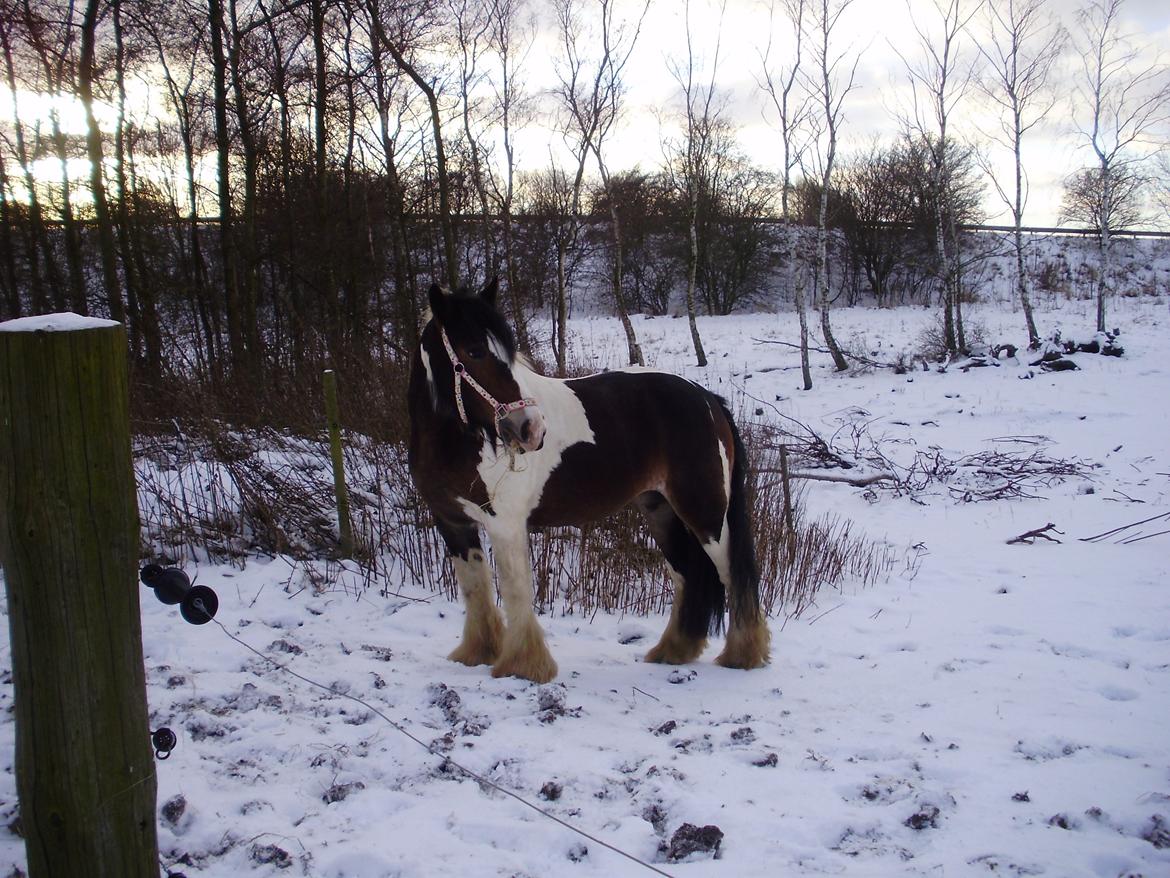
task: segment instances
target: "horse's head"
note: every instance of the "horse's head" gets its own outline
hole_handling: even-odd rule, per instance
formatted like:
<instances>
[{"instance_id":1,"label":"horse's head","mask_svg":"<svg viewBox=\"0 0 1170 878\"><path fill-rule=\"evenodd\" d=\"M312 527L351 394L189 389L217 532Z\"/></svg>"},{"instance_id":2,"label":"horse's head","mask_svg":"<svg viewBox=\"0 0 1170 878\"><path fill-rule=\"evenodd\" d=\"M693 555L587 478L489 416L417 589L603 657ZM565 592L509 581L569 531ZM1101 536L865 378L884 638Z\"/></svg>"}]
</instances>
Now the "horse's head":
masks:
<instances>
[{"instance_id":1,"label":"horse's head","mask_svg":"<svg viewBox=\"0 0 1170 878\"><path fill-rule=\"evenodd\" d=\"M520 453L539 450L543 444L545 432L544 420L535 400L525 397L517 380L516 346L511 330L495 306L498 282L494 279L477 295L466 292L447 293L434 284L428 294L432 317L422 335L422 356L435 405L454 409L465 425L477 427Z\"/></svg>"}]
</instances>

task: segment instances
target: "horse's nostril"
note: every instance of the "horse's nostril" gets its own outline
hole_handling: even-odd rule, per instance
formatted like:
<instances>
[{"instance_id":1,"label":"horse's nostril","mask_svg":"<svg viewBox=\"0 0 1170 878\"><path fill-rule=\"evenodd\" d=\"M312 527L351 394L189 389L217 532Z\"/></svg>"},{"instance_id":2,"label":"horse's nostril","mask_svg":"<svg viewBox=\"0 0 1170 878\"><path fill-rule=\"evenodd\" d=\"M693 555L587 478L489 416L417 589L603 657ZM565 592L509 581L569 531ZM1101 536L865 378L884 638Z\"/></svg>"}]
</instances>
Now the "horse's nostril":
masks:
<instances>
[{"instance_id":1,"label":"horse's nostril","mask_svg":"<svg viewBox=\"0 0 1170 878\"><path fill-rule=\"evenodd\" d=\"M526 442L530 439L531 433L531 426L530 422L526 421L522 424L520 436L521 440Z\"/></svg>"}]
</instances>

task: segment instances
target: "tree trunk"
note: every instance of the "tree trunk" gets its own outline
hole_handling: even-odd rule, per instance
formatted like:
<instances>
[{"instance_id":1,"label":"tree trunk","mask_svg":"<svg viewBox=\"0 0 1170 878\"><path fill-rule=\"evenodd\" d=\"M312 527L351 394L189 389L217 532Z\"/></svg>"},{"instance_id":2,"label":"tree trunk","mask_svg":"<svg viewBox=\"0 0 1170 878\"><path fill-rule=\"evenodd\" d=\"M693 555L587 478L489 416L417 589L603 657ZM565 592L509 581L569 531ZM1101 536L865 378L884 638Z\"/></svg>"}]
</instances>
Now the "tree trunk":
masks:
<instances>
[{"instance_id":1,"label":"tree trunk","mask_svg":"<svg viewBox=\"0 0 1170 878\"><path fill-rule=\"evenodd\" d=\"M228 340L233 368L243 370L245 356L235 254L230 181L230 144L227 111L227 62L223 46L224 27L223 0L208 0L212 50L215 133L217 156L220 248L224 283L224 304L228 333Z\"/></svg>"},{"instance_id":2,"label":"tree trunk","mask_svg":"<svg viewBox=\"0 0 1170 878\"><path fill-rule=\"evenodd\" d=\"M125 330L120 324L59 316L56 330L27 331L28 320L0 325L0 553L7 583L16 720L15 770L30 878L86 875L101 878L158 878L159 866L156 830L156 781L150 746L137 579L139 521L130 448Z\"/></svg>"},{"instance_id":3,"label":"tree trunk","mask_svg":"<svg viewBox=\"0 0 1170 878\"><path fill-rule=\"evenodd\" d=\"M613 294L619 317L626 335L629 365L645 366L644 360L626 304L623 291L622 240L620 220L612 191L609 198L610 206L612 234L615 248L612 281ZM607 174L605 184L609 190Z\"/></svg>"},{"instance_id":4,"label":"tree trunk","mask_svg":"<svg viewBox=\"0 0 1170 878\"><path fill-rule=\"evenodd\" d=\"M702 344L697 325L694 298L698 259L697 210L697 197L692 196L691 213L691 220L689 224L689 233L690 255L686 296L686 305L689 325L697 366L702 367L707 366L707 358Z\"/></svg>"},{"instance_id":5,"label":"tree trunk","mask_svg":"<svg viewBox=\"0 0 1170 878\"><path fill-rule=\"evenodd\" d=\"M557 311L555 325L555 341L554 346L556 355L557 377L563 378L567 375L566 364L567 334L567 299L564 242L558 239L556 256L557 268Z\"/></svg>"},{"instance_id":6,"label":"tree trunk","mask_svg":"<svg viewBox=\"0 0 1170 878\"><path fill-rule=\"evenodd\" d=\"M785 237L788 248L788 278L792 285L792 295L793 303L796 307L796 315L800 323L800 376L805 390L812 390L812 371L809 367L808 356L808 308L804 295L804 281L795 277L793 268L796 264L796 230L788 219L787 202L784 209L784 221Z\"/></svg>"},{"instance_id":7,"label":"tree trunk","mask_svg":"<svg viewBox=\"0 0 1170 878\"><path fill-rule=\"evenodd\" d=\"M847 371L848 364L833 334L829 317L830 309L828 268L827 257L827 230L826 226L828 191L827 180L822 189L820 215L817 232L815 271L817 280L818 298L818 307L823 338L833 360L836 371ZM802 352L806 349L807 343L802 341ZM807 330L802 326L802 334Z\"/></svg>"},{"instance_id":8,"label":"tree trunk","mask_svg":"<svg viewBox=\"0 0 1170 878\"><path fill-rule=\"evenodd\" d=\"M90 175L90 188L96 222L103 279L109 313L115 321L124 322L126 318L120 279L118 274L115 242L103 177L104 158L101 134L93 110L93 85L98 15L101 4L100 0L87 0L81 31L81 51L78 72L78 95L86 114L86 144Z\"/></svg>"},{"instance_id":9,"label":"tree trunk","mask_svg":"<svg viewBox=\"0 0 1170 878\"><path fill-rule=\"evenodd\" d=\"M1025 318L1029 341L1029 348L1034 349L1039 348L1039 337L1035 321L1028 285L1025 261L1023 238L1019 213L1017 215L1014 233L1016 268L1017 290Z\"/></svg>"}]
</instances>

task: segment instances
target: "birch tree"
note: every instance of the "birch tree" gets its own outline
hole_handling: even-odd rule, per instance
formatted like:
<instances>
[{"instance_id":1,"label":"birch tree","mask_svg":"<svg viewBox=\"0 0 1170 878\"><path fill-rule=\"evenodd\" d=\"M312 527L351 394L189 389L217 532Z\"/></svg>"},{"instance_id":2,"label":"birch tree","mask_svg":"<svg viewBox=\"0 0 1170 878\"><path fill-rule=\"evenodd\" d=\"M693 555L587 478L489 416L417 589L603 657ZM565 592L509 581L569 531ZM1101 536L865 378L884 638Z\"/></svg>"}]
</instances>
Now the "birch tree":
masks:
<instances>
[{"instance_id":1,"label":"birch tree","mask_svg":"<svg viewBox=\"0 0 1170 878\"><path fill-rule=\"evenodd\" d=\"M810 91L817 105L815 124L818 134L811 148L812 165L817 173L820 192L818 208L814 275L817 283L817 303L823 337L837 371L846 371L848 363L831 329L827 251L828 235L828 208L837 156L839 130L844 118L843 111L845 99L854 87L860 54L849 50L838 51L834 45L834 38L843 14L853 5L853 0L813 0L811 28L811 69L806 72Z\"/></svg>"},{"instance_id":2,"label":"birch tree","mask_svg":"<svg viewBox=\"0 0 1170 878\"><path fill-rule=\"evenodd\" d=\"M726 7L726 0L719 4L719 19L709 77L705 82L697 82L698 71L692 29L690 0L685 0L686 60L667 60L670 73L682 91L684 127L682 142L666 148L673 154L668 170L674 188L686 204L689 248L685 301L692 343L698 367L706 367L707 359L697 325L695 302L695 289L699 258L698 231L701 192L706 178L721 118L722 106L716 92L715 80L719 63L723 17Z\"/></svg>"},{"instance_id":3,"label":"birch tree","mask_svg":"<svg viewBox=\"0 0 1170 878\"><path fill-rule=\"evenodd\" d=\"M1016 291L1024 314L1030 347L1039 346L1039 337L1033 312L1025 263L1026 249L1022 226L1028 195L1028 181L1023 160L1023 139L1045 119L1055 103L1055 95L1050 86L1051 73L1066 44L1066 33L1045 10L1046 0L984 0L986 36L978 48L987 63L987 74L979 80L979 87L999 114L1000 129L994 140L1012 155L1012 178L1007 184L994 174L989 174L999 196L1012 214Z\"/></svg>"},{"instance_id":4,"label":"birch tree","mask_svg":"<svg viewBox=\"0 0 1170 878\"><path fill-rule=\"evenodd\" d=\"M489 164L487 176L491 198L501 221L507 286L519 349L531 356L531 343L522 302L521 285L517 272L514 245L513 212L516 173L515 138L517 132L531 116L530 101L523 88L523 64L534 39L535 21L528 13L525 0L491 0L488 12L490 50L496 58L495 70L489 78L494 96L494 115L502 143L502 155L498 171Z\"/></svg>"},{"instance_id":5,"label":"birch tree","mask_svg":"<svg viewBox=\"0 0 1170 878\"><path fill-rule=\"evenodd\" d=\"M1098 234L1098 271L1096 297L1096 331L1106 330L1107 300L1112 291L1113 233L1119 227L1114 224L1126 187L1119 184L1138 175L1136 168L1148 152L1164 144L1164 127L1170 119L1170 70L1162 57L1149 57L1123 29L1122 14L1125 0L1093 0L1078 13L1074 44L1081 61L1072 106L1073 116L1083 144L1090 149L1095 159L1096 188L1094 224Z\"/></svg>"},{"instance_id":6,"label":"birch tree","mask_svg":"<svg viewBox=\"0 0 1170 878\"><path fill-rule=\"evenodd\" d=\"M781 155L781 216L786 254L785 268L792 290L800 328L800 349L803 390L810 390L812 386L809 358L809 334L804 282L796 279L797 232L791 220L792 172L800 165L805 147L805 127L811 107L808 91L797 88L798 78L802 71L802 51L804 44L804 26L809 0L770 0L768 41L760 57L760 71L757 82L766 95L775 115L773 123L780 137ZM775 39L778 26L784 28L788 38L787 61L774 60L774 53L778 52Z\"/></svg>"},{"instance_id":7,"label":"birch tree","mask_svg":"<svg viewBox=\"0 0 1170 878\"><path fill-rule=\"evenodd\" d=\"M954 153L952 115L969 92L973 81L974 65L963 45L967 29L978 8L965 0L933 0L932 6L937 34L928 23L912 20L921 56L914 60L902 56L911 84L912 109L903 121L912 136L917 137L929 152L931 185L934 191L934 229L935 247L942 284L944 342L948 352L954 353L966 347L963 325L959 282L961 259L957 224L953 212L947 210L951 180L951 159Z\"/></svg>"},{"instance_id":8,"label":"birch tree","mask_svg":"<svg viewBox=\"0 0 1170 878\"><path fill-rule=\"evenodd\" d=\"M563 52L557 66L559 85L557 92L565 117L564 132L577 164L573 194L573 211L578 213L586 163L590 155L594 158L609 204L613 245L612 287L615 303L627 340L629 364L645 364L625 302L622 284L622 244L621 221L617 200L613 195L612 177L606 159L606 142L622 114L625 70L638 40L650 0L638 3L636 18L621 21L616 14L617 0L554 0ZM588 33L581 11L585 2L597 11L596 29ZM588 53L587 45L595 45L595 53ZM562 289L557 295L562 302L565 294Z\"/></svg>"}]
</instances>

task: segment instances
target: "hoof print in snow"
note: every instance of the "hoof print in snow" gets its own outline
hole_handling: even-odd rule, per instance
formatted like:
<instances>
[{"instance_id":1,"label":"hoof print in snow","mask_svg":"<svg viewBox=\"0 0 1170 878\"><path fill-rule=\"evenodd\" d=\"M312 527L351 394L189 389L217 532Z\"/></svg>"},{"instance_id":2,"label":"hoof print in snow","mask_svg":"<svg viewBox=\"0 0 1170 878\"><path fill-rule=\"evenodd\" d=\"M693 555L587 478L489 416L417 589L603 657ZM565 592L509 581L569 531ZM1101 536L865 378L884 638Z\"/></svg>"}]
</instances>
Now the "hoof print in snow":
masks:
<instances>
[{"instance_id":1,"label":"hoof print in snow","mask_svg":"<svg viewBox=\"0 0 1170 878\"><path fill-rule=\"evenodd\" d=\"M1154 814L1151 819L1150 825L1143 831L1141 838L1160 850L1170 848L1170 827L1163 816L1159 814Z\"/></svg>"},{"instance_id":2,"label":"hoof print in snow","mask_svg":"<svg viewBox=\"0 0 1170 878\"><path fill-rule=\"evenodd\" d=\"M568 859L575 863L581 862L588 857L588 847L582 843L577 843L572 846L567 853Z\"/></svg>"},{"instance_id":3,"label":"hoof print in snow","mask_svg":"<svg viewBox=\"0 0 1170 878\"><path fill-rule=\"evenodd\" d=\"M697 678L697 672L693 670L689 670L673 669L668 676L668 682L672 684L681 684L689 682Z\"/></svg>"},{"instance_id":4,"label":"hoof print in snow","mask_svg":"<svg viewBox=\"0 0 1170 878\"><path fill-rule=\"evenodd\" d=\"M937 806L929 805L924 805L919 810L904 821L904 825L916 831L922 831L929 828L937 828L937 821L940 814L940 810Z\"/></svg>"},{"instance_id":5,"label":"hoof print in snow","mask_svg":"<svg viewBox=\"0 0 1170 878\"><path fill-rule=\"evenodd\" d=\"M285 639L278 639L269 644L268 649L269 652L279 652L291 655L300 655L304 654L303 648Z\"/></svg>"},{"instance_id":6,"label":"hoof print in snow","mask_svg":"<svg viewBox=\"0 0 1170 878\"><path fill-rule=\"evenodd\" d=\"M669 720L653 730L653 734L657 736L664 736L669 735L675 731L678 727L678 723L673 720Z\"/></svg>"},{"instance_id":7,"label":"hoof print in snow","mask_svg":"<svg viewBox=\"0 0 1170 878\"><path fill-rule=\"evenodd\" d=\"M192 821L192 815L188 812L186 798L180 794L168 799L160 808L160 816L163 822L167 825L177 834L182 834Z\"/></svg>"},{"instance_id":8,"label":"hoof print in snow","mask_svg":"<svg viewBox=\"0 0 1170 878\"><path fill-rule=\"evenodd\" d=\"M463 701L455 690L448 688L443 682L430 686L428 690L431 697L431 704L441 710L447 722L451 724L457 723L460 718L460 709Z\"/></svg>"},{"instance_id":9,"label":"hoof print in snow","mask_svg":"<svg viewBox=\"0 0 1170 878\"><path fill-rule=\"evenodd\" d=\"M491 724L487 719L481 716L466 716L463 712L463 700L455 690L448 688L447 683L436 683L426 688L431 697L431 705L443 711L443 719L456 728L436 741L432 742L432 746L438 745L440 752L447 752L455 744L453 739L447 747L443 745L456 729L463 735L478 737L486 731Z\"/></svg>"},{"instance_id":10,"label":"hoof print in snow","mask_svg":"<svg viewBox=\"0 0 1170 878\"><path fill-rule=\"evenodd\" d=\"M370 653L371 658L383 662L390 662L394 656L392 650L388 647L379 646L367 644L362 644L361 649L362 651Z\"/></svg>"},{"instance_id":11,"label":"hoof print in snow","mask_svg":"<svg viewBox=\"0 0 1170 878\"><path fill-rule=\"evenodd\" d=\"M752 765L756 767L766 768L776 767L778 764L778 755L774 752L769 752L764 756L755 760L753 760Z\"/></svg>"},{"instance_id":12,"label":"hoof print in snow","mask_svg":"<svg viewBox=\"0 0 1170 878\"><path fill-rule=\"evenodd\" d=\"M1012 801L1022 803L1027 803L1031 801L1029 791L1021 791L1023 792L1018 792L1012 795Z\"/></svg>"},{"instance_id":13,"label":"hoof print in snow","mask_svg":"<svg viewBox=\"0 0 1170 878\"><path fill-rule=\"evenodd\" d=\"M1072 830L1078 828L1078 822L1064 813L1058 813L1049 818L1047 824L1065 830Z\"/></svg>"},{"instance_id":14,"label":"hoof print in snow","mask_svg":"<svg viewBox=\"0 0 1170 878\"><path fill-rule=\"evenodd\" d=\"M293 860L288 852L276 845L257 845L252 846L250 856L253 861L261 865L272 865L279 869L287 869L293 865Z\"/></svg>"},{"instance_id":15,"label":"hoof print in snow","mask_svg":"<svg viewBox=\"0 0 1170 878\"><path fill-rule=\"evenodd\" d=\"M642 818L651 824L657 834L664 835L666 830L667 819L667 815L659 803L651 803L644 808L642 812Z\"/></svg>"},{"instance_id":16,"label":"hoof print in snow","mask_svg":"<svg viewBox=\"0 0 1170 878\"><path fill-rule=\"evenodd\" d=\"M698 827L689 823L684 823L673 833L668 848L664 845L660 847L660 851L664 851L669 862L679 863L696 854L712 854L714 858L719 858L719 851L724 835L717 826L709 825Z\"/></svg>"},{"instance_id":17,"label":"hoof print in snow","mask_svg":"<svg viewBox=\"0 0 1170 878\"><path fill-rule=\"evenodd\" d=\"M730 737L731 741L737 744L750 744L756 740L756 736L752 728L748 726L743 726L731 732Z\"/></svg>"},{"instance_id":18,"label":"hoof print in snow","mask_svg":"<svg viewBox=\"0 0 1170 878\"><path fill-rule=\"evenodd\" d=\"M343 784L334 784L323 794L322 799L326 804L331 804L342 801L349 797L353 792L364 789L366 785L358 780L354 782Z\"/></svg>"},{"instance_id":19,"label":"hoof print in snow","mask_svg":"<svg viewBox=\"0 0 1170 878\"><path fill-rule=\"evenodd\" d=\"M539 795L547 801L556 801L561 798L563 791L563 785L550 780L542 785Z\"/></svg>"},{"instance_id":20,"label":"hoof print in snow","mask_svg":"<svg viewBox=\"0 0 1170 878\"><path fill-rule=\"evenodd\" d=\"M540 686L537 691L537 702L538 718L541 723L548 724L555 722L557 718L566 716L575 717L581 716L581 707L569 709L565 705L566 692L564 684L549 684Z\"/></svg>"}]
</instances>

